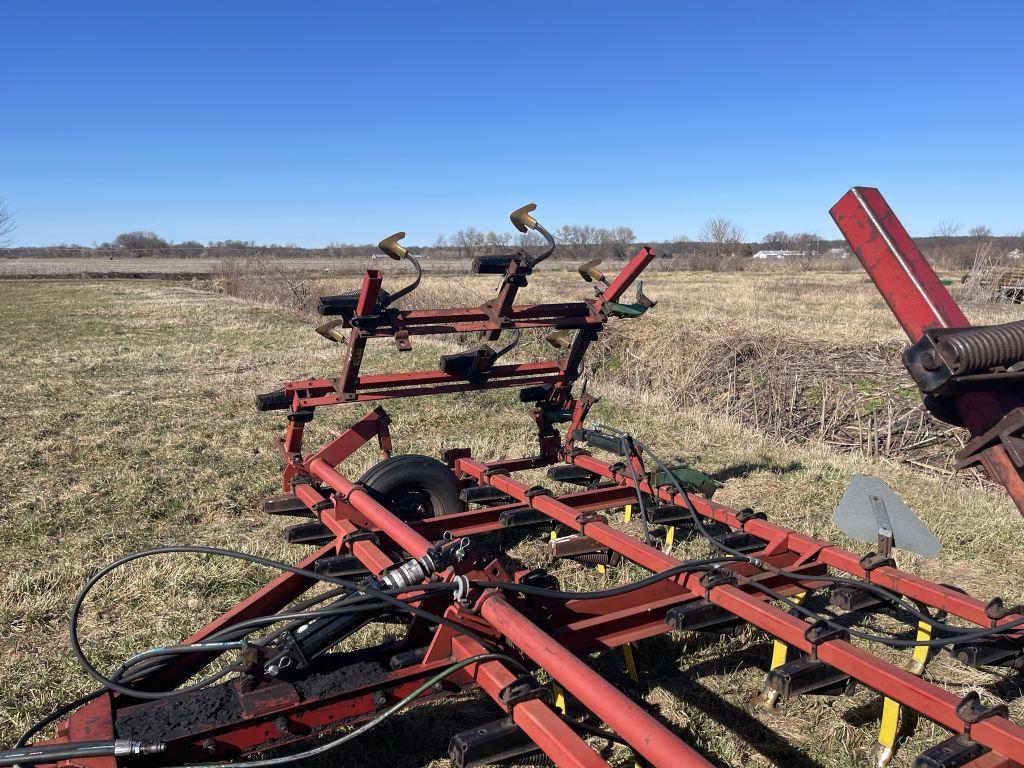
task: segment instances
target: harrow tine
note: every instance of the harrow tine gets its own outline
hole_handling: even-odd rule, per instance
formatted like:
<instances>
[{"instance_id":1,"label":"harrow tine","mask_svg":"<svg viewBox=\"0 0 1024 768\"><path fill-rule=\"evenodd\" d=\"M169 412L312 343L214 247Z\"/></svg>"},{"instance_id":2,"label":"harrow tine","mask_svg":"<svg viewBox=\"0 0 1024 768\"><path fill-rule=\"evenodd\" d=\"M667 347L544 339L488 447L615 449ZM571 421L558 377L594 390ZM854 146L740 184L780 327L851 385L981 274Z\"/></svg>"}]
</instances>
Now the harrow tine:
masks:
<instances>
[{"instance_id":1,"label":"harrow tine","mask_svg":"<svg viewBox=\"0 0 1024 768\"><path fill-rule=\"evenodd\" d=\"M903 721L903 708L899 703L889 697L885 697L875 753L875 763L877 768L887 768L895 752L896 743L901 731L909 725ZM913 652L913 659L907 671L919 677L923 675L927 662L931 655L931 648L926 645L916 645ZM916 638L919 642L928 642L932 637L932 627L925 622L919 622Z\"/></svg>"},{"instance_id":2,"label":"harrow tine","mask_svg":"<svg viewBox=\"0 0 1024 768\"><path fill-rule=\"evenodd\" d=\"M313 517L313 512L299 499L292 495L267 498L261 504L261 510L264 514L276 516Z\"/></svg>"},{"instance_id":3,"label":"harrow tine","mask_svg":"<svg viewBox=\"0 0 1024 768\"><path fill-rule=\"evenodd\" d=\"M770 665L770 672L775 670L787 663L790 650L789 646L779 639L774 639L773 644L772 655ZM766 709L773 709L779 700L779 691L769 686L767 679L761 694L761 702ZM805 591L797 594L790 598L796 605L802 605L809 594Z\"/></svg>"}]
</instances>

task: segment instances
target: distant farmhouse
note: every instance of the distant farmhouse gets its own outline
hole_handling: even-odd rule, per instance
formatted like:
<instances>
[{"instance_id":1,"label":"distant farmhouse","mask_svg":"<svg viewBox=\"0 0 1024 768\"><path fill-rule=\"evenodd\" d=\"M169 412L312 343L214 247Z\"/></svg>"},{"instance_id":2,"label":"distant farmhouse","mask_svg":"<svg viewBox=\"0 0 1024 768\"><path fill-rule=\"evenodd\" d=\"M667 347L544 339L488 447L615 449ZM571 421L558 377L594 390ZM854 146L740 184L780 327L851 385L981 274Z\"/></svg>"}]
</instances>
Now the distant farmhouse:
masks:
<instances>
[{"instance_id":1,"label":"distant farmhouse","mask_svg":"<svg viewBox=\"0 0 1024 768\"><path fill-rule=\"evenodd\" d=\"M842 259L846 258L850 255L848 249L839 247L829 249L822 254L816 251L788 250L777 250L773 249L765 250L760 250L753 254L752 258L756 259L767 260L775 259L780 260L798 258L817 258Z\"/></svg>"},{"instance_id":2,"label":"distant farmhouse","mask_svg":"<svg viewBox=\"0 0 1024 768\"><path fill-rule=\"evenodd\" d=\"M803 257L803 252L796 250L761 250L753 254L752 258L757 259L775 259L798 258Z\"/></svg>"}]
</instances>

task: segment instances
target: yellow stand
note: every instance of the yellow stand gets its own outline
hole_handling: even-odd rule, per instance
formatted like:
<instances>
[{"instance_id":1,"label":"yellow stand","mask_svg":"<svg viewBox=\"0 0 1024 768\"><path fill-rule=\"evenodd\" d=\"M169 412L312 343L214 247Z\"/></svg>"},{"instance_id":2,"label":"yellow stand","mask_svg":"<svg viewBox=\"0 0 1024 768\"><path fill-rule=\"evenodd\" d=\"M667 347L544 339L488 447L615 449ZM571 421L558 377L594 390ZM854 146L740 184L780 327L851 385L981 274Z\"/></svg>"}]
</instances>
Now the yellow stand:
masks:
<instances>
[{"instance_id":1,"label":"yellow stand","mask_svg":"<svg viewBox=\"0 0 1024 768\"><path fill-rule=\"evenodd\" d=\"M773 670L786 663L788 659L789 646L780 640L776 639L773 644L773 651L770 665L770 669ZM762 701L765 707L769 709L773 708L776 704L778 700L778 692L766 687L762 692ZM802 605L807 596L807 592L801 592L793 596L791 600L798 605Z\"/></svg>"},{"instance_id":2,"label":"yellow stand","mask_svg":"<svg viewBox=\"0 0 1024 768\"><path fill-rule=\"evenodd\" d=\"M627 643L622 646L628 677L639 687L639 676L635 658L633 644Z\"/></svg>"},{"instance_id":3,"label":"yellow stand","mask_svg":"<svg viewBox=\"0 0 1024 768\"><path fill-rule=\"evenodd\" d=\"M773 646L773 652L771 662L770 669L773 670L785 663L788 659L789 646L779 640L775 640ZM807 596L807 592L802 592L793 596L791 600L798 605L802 605Z\"/></svg>"},{"instance_id":4,"label":"yellow stand","mask_svg":"<svg viewBox=\"0 0 1024 768\"><path fill-rule=\"evenodd\" d=\"M554 708L560 712L564 717L567 713L566 701L565 698L564 691L558 683L552 681L550 685L552 690L554 703L553 704Z\"/></svg>"},{"instance_id":5,"label":"yellow stand","mask_svg":"<svg viewBox=\"0 0 1024 768\"><path fill-rule=\"evenodd\" d=\"M671 552L674 542L675 530L675 526L669 526L666 533L665 544L663 551L667 554Z\"/></svg>"},{"instance_id":6,"label":"yellow stand","mask_svg":"<svg viewBox=\"0 0 1024 768\"><path fill-rule=\"evenodd\" d=\"M632 505L626 505L624 509L624 523L629 523L631 519L632 515Z\"/></svg>"},{"instance_id":7,"label":"yellow stand","mask_svg":"<svg viewBox=\"0 0 1024 768\"><path fill-rule=\"evenodd\" d=\"M876 768L886 768L893 756L896 742L900 731L902 708L898 702L886 697L883 703L883 708L876 753ZM932 648L926 645L914 645L913 660L908 671L917 676L922 676ZM931 639L931 625L919 621L916 638L918 642L924 642Z\"/></svg>"},{"instance_id":8,"label":"yellow stand","mask_svg":"<svg viewBox=\"0 0 1024 768\"><path fill-rule=\"evenodd\" d=\"M625 643L622 647L624 657L628 676L634 683L637 687L638 693L640 692L640 682L634 647L632 643ZM634 768L642 768L641 764L637 761L634 761Z\"/></svg>"}]
</instances>

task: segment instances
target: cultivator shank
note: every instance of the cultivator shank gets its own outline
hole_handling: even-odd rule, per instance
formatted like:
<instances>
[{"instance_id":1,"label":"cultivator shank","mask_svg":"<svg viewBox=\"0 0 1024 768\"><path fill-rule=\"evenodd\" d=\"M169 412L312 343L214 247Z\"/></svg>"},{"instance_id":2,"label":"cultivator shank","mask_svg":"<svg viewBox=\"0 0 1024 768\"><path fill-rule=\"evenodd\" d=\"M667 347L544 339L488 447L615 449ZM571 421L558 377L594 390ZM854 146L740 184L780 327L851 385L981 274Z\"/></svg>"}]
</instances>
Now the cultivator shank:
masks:
<instances>
[{"instance_id":1,"label":"cultivator shank","mask_svg":"<svg viewBox=\"0 0 1024 768\"><path fill-rule=\"evenodd\" d=\"M146 745L146 756L72 755L42 762L102 768L133 762L166 767L235 760L352 726L345 739L404 708L480 691L495 703L495 722L452 734L450 757L459 768L543 753L558 766L607 766L600 744L618 740L654 767L711 766L711 759L588 665L588 656L623 647L635 664L634 644L672 631L731 635L755 629L774 641L773 663L761 695L762 707L805 695L844 695L859 683L885 697L890 726L880 734L879 765L892 756L900 709L916 712L953 732L949 740L919 756L917 766L1011 766L1024 759L1024 728L1009 720L1005 706L985 706L974 694L963 698L921 676L930 651L948 650L960 664L1024 667L1024 608L983 601L901 570L889 552L861 554L797 532L749 509L735 510L711 500L717 484L690 468L668 466L638 439L586 421L595 398L572 393L584 353L612 318L635 318L654 305L639 289L633 305L618 302L655 255L643 247L611 281L586 264L596 295L587 301L531 305L513 303L539 259L523 253L482 261L479 270L504 275L496 298L482 307L423 311L392 308L378 272L368 271L359 294L325 298L323 311L341 316L319 330L334 342L345 338L346 358L339 377L293 381L258 400L262 409L287 409L289 423L279 443L284 470L281 496L266 503L266 512L307 518L290 536L320 548L181 644L194 650L169 656L133 681L136 690L163 691L180 687L226 651L213 644L237 637L247 622L278 629L261 640L244 635L233 677L150 700L108 688L65 720L48 747L115 738ZM356 402L518 386L538 429L535 455L483 462L467 449L449 449L440 461L394 454L387 413L379 405L319 449L303 446L304 428L320 407ZM874 190L855 190L832 211L914 342L938 328L968 328L965 319ZM554 359L498 365L504 351L485 345L442 359L438 370L379 375L359 373L367 342L390 338L401 352L420 335L480 333L486 343L530 328L556 333ZM932 396L977 435L979 460L1002 482L1014 464L1016 393L958 381ZM626 560L650 574L641 580L588 592L562 592L556 573L520 567L507 554L483 555L487 535L533 535L552 536L551 555L610 568ZM877 639L861 625L869 614L885 614L918 632L893 641L906 652L906 664L893 664L869 649ZM349 479L341 464L373 442L385 460L360 479ZM392 625L389 639L351 651L341 644L372 621ZM673 541L705 542L712 553L698 560L676 557ZM542 468L552 481L580 486L568 493L521 479L521 473ZM513 223L549 237L527 208L513 213ZM324 579L337 594L314 603L306 593ZM381 244L387 254L409 260L397 234ZM627 514L642 522L642 540L623 529Z\"/></svg>"}]
</instances>

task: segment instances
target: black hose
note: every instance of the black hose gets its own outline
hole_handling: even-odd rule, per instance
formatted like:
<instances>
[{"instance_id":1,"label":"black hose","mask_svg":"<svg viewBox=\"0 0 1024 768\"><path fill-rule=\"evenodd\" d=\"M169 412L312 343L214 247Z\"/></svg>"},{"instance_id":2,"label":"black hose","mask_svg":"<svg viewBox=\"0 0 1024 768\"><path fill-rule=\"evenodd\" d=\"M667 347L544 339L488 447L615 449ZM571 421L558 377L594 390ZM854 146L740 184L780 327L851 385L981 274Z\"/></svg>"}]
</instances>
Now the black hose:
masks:
<instances>
[{"instance_id":1,"label":"black hose","mask_svg":"<svg viewBox=\"0 0 1024 768\"><path fill-rule=\"evenodd\" d=\"M32 765L43 763L55 763L62 760L78 760L87 758L156 753L163 751L164 745L160 743L147 743L118 739L76 742L23 747L0 751L0 766Z\"/></svg>"},{"instance_id":2,"label":"black hose","mask_svg":"<svg viewBox=\"0 0 1024 768\"><path fill-rule=\"evenodd\" d=\"M526 669L519 660L502 653L482 653L459 661L443 669L425 681L402 699L389 707L369 721L336 739L304 751L280 757L251 761L238 761L219 764L223 766L239 766L243 768L270 768L303 760L326 753L354 739L379 725L413 702L418 697L450 675L463 668L483 661L498 660L509 664L526 673ZM172 768L209 768L205 764L175 766Z\"/></svg>"},{"instance_id":3,"label":"black hose","mask_svg":"<svg viewBox=\"0 0 1024 768\"><path fill-rule=\"evenodd\" d=\"M448 626L472 638L487 648L492 644L479 635L448 619L404 602L385 591L366 584L359 584L335 577L242 552L206 546L172 546L151 549L129 554L104 567L86 582L73 603L70 620L70 639L73 652L83 669L106 688L132 697L144 699L158 699L199 689L224 676L229 670L223 670L192 685L171 691L144 691L122 685L115 680L102 674L86 657L78 636L78 623L85 598L97 583L115 569L135 560L165 554L205 554L238 559L317 580L338 585L348 591L367 595L436 624ZM454 585L445 585L445 589L454 589Z\"/></svg>"},{"instance_id":4,"label":"black hose","mask_svg":"<svg viewBox=\"0 0 1024 768\"><path fill-rule=\"evenodd\" d=\"M25 747L32 738L49 725L97 698L106 692L106 688L100 688L60 707L44 718L33 725L20 737L15 746L16 749Z\"/></svg>"},{"instance_id":5,"label":"black hose","mask_svg":"<svg viewBox=\"0 0 1024 768\"><path fill-rule=\"evenodd\" d=\"M629 593L685 573L710 570L721 564L733 562L741 562L731 558L710 558L704 560L690 561L654 574L643 579L623 585L602 590L575 592L555 590L531 585L492 581L473 581L474 586L485 588L497 588L506 591L561 600L584 600L614 597Z\"/></svg>"},{"instance_id":6,"label":"black hose","mask_svg":"<svg viewBox=\"0 0 1024 768\"><path fill-rule=\"evenodd\" d=\"M851 629L840 623L798 604L760 582L746 578L743 582L773 599L784 603L801 615L824 623L831 628L849 632L854 637L895 647L908 647L919 646L940 647L951 643L986 638L1004 634L1024 624L1024 617L995 627L973 630L950 626L909 604L903 596L866 581L826 574L812 576L816 580L823 580L834 584L852 586L871 592L897 605L906 612L937 630L946 633L947 637L924 641L906 640L867 633ZM670 479L683 499L698 531L714 546L727 553L777 575L788 578L805 579L807 575L781 569L719 543L705 527L686 490L667 466L649 447L635 437L631 437L633 443L649 456ZM598 427L622 435L627 434L603 424Z\"/></svg>"},{"instance_id":7,"label":"black hose","mask_svg":"<svg viewBox=\"0 0 1024 768\"><path fill-rule=\"evenodd\" d=\"M645 503L636 471L631 459L635 454L635 448L630 437L628 435L623 438L623 443L629 443L629 456L624 456L632 478L637 491L637 498L639 511L642 524L644 543L650 545L650 534Z\"/></svg>"}]
</instances>

